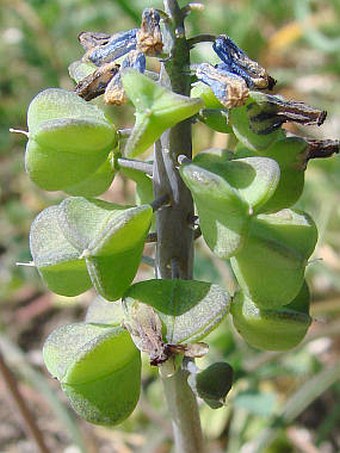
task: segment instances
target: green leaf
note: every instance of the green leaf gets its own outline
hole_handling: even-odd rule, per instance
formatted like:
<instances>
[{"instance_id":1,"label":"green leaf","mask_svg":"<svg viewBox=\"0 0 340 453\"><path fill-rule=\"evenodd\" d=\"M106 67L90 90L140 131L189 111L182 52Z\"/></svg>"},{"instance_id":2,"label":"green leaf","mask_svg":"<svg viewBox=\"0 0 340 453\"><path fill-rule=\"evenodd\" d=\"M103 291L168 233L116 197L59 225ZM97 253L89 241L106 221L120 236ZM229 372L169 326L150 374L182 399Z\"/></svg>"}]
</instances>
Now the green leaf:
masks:
<instances>
[{"instance_id":1,"label":"green leaf","mask_svg":"<svg viewBox=\"0 0 340 453\"><path fill-rule=\"evenodd\" d=\"M46 340L43 351L44 360L49 372L59 380L73 407L80 416L92 423L107 425L113 425L119 423L129 416L137 404L140 390L141 368L140 354L129 336L128 332L119 327L106 327L83 323L65 325L54 331Z\"/></svg>"},{"instance_id":2,"label":"green leaf","mask_svg":"<svg viewBox=\"0 0 340 453\"><path fill-rule=\"evenodd\" d=\"M307 284L304 283L298 294L292 302L278 309L264 309L260 308L246 296L241 292L237 293L232 303L231 310L235 327L247 343L257 348L268 350L288 350L298 345L304 337L312 321L309 315L310 296Z\"/></svg>"},{"instance_id":3,"label":"green leaf","mask_svg":"<svg viewBox=\"0 0 340 453\"><path fill-rule=\"evenodd\" d=\"M267 215L263 214L259 215L252 220L247 241L244 247L236 256L231 259L231 264L242 290L261 308L277 308L287 304L298 294L303 282L305 268L309 257L313 251L317 240L317 230L315 224L306 213L286 209L274 214Z\"/></svg>"},{"instance_id":4,"label":"green leaf","mask_svg":"<svg viewBox=\"0 0 340 453\"><path fill-rule=\"evenodd\" d=\"M230 298L226 291L216 285L204 282L185 280L149 280L137 283L131 286L124 296L126 300L132 299L149 305L156 309L167 330L166 334L167 342L173 344L186 341L192 342L201 339L219 324L229 309Z\"/></svg>"},{"instance_id":5,"label":"green leaf","mask_svg":"<svg viewBox=\"0 0 340 453\"><path fill-rule=\"evenodd\" d=\"M147 150L161 135L165 130L174 126L181 121L192 116L202 108L203 102L199 99L191 99L185 96L179 95L161 86L144 75L134 70L127 70L122 75L122 82L128 96L136 108L136 123L126 144L125 153L130 156L136 156Z\"/></svg>"}]
</instances>

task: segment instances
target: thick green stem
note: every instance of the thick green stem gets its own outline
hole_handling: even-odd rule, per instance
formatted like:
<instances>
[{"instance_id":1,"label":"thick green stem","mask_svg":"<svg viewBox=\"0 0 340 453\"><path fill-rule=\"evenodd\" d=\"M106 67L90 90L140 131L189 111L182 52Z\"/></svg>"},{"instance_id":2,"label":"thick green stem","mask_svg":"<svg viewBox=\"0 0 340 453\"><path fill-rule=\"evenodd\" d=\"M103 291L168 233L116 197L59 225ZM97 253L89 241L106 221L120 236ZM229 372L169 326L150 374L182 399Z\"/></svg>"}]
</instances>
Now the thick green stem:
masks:
<instances>
[{"instance_id":1,"label":"thick green stem","mask_svg":"<svg viewBox=\"0 0 340 453\"><path fill-rule=\"evenodd\" d=\"M191 279L193 264L193 231L191 223L194 214L193 201L190 193L180 177L177 168L177 159L179 155L183 154L190 158L192 153L191 122L187 120L178 124L173 128L165 132L157 143L155 152L154 183L154 190L156 198L169 194L170 201L169 206L163 208L157 214L157 277L162 278L174 278ZM176 93L190 95L190 78L188 70L190 62L189 47L186 40L184 31L183 16L176 1L165 1L165 8L171 19L173 35L171 45L171 56L162 68L161 81Z\"/></svg>"},{"instance_id":2,"label":"thick green stem","mask_svg":"<svg viewBox=\"0 0 340 453\"><path fill-rule=\"evenodd\" d=\"M153 176L155 197L159 198L165 195L169 195L169 204L157 211L157 238L156 271L158 278L168 279L172 278L191 279L193 272L193 250L194 232L192 226L194 210L191 194L180 177L177 168L178 164L177 159L181 153L191 159L192 152L191 121L187 120L178 124L173 128L165 132L157 143L155 149L155 160ZM187 372L181 369L172 376L162 378L168 405L173 424L176 450L179 453L201 453L203 449L203 440L197 403L195 396L187 383ZM161 82L175 92L184 95L190 95L190 78L189 69L190 61L189 46L185 36L184 21L184 15L176 1L164 0L165 9L170 18L173 34L171 57L163 66L161 73Z\"/></svg>"},{"instance_id":3,"label":"thick green stem","mask_svg":"<svg viewBox=\"0 0 340 453\"><path fill-rule=\"evenodd\" d=\"M203 453L204 449L202 432L196 398L193 393L187 382L188 373L181 368L175 375L163 379L165 394L169 410L172 420L176 452L181 453Z\"/></svg>"}]
</instances>

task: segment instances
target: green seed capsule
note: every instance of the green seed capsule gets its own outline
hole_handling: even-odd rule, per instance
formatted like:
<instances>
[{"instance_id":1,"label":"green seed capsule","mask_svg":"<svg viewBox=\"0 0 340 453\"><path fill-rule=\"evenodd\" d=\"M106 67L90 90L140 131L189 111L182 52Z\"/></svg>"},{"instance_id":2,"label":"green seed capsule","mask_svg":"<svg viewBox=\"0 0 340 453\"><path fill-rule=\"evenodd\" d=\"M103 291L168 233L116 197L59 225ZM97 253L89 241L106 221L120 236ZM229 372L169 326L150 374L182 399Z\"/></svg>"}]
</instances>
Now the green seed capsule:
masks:
<instances>
[{"instance_id":1,"label":"green seed capsule","mask_svg":"<svg viewBox=\"0 0 340 453\"><path fill-rule=\"evenodd\" d=\"M65 296L72 296L82 293L93 285L99 294L109 300L115 300L121 297L131 283L138 269L146 236L150 226L153 213L150 205L143 205L131 208L112 204L101 200L91 200L81 197L71 197L66 199L58 206L53 206L42 211L32 224L30 236L30 247L34 262L50 290Z\"/></svg>"},{"instance_id":2,"label":"green seed capsule","mask_svg":"<svg viewBox=\"0 0 340 453\"><path fill-rule=\"evenodd\" d=\"M195 377L195 389L199 397L201 397L211 408L215 409L223 406L227 395L232 387L233 377L233 369L227 362L215 362L207 368L199 372Z\"/></svg>"},{"instance_id":3,"label":"green seed capsule","mask_svg":"<svg viewBox=\"0 0 340 453\"><path fill-rule=\"evenodd\" d=\"M298 293L302 285L307 261L314 249L317 239L317 229L312 219L305 213L288 209L268 215L261 214L252 219L247 240L244 246L231 260L231 264L241 288L258 306L265 309L278 308L289 303Z\"/></svg>"},{"instance_id":4,"label":"green seed capsule","mask_svg":"<svg viewBox=\"0 0 340 453\"><path fill-rule=\"evenodd\" d=\"M234 326L247 343L252 346L261 349L278 351L291 349L299 344L304 337L311 323L311 318L309 315L309 309L310 297L308 287L305 282L300 291L294 300L290 304L278 309L262 309L241 292L237 293L232 303L231 312L233 319Z\"/></svg>"},{"instance_id":5,"label":"green seed capsule","mask_svg":"<svg viewBox=\"0 0 340 453\"><path fill-rule=\"evenodd\" d=\"M226 259L235 254L242 245L246 235L249 221L248 216L248 206L235 189L226 179L215 173L193 164L189 164L181 166L180 171L181 176L191 192L195 202L200 220L200 225L205 241L214 254L221 258Z\"/></svg>"},{"instance_id":6,"label":"green seed capsule","mask_svg":"<svg viewBox=\"0 0 340 453\"><path fill-rule=\"evenodd\" d=\"M279 140L267 149L261 152L262 155L273 159L279 164L280 170L280 180L275 192L268 202L262 208L262 212L275 212L293 205L300 197L302 193L304 185L304 174L307 163L306 156L307 158L308 143L300 137L288 137L283 140Z\"/></svg>"},{"instance_id":7,"label":"green seed capsule","mask_svg":"<svg viewBox=\"0 0 340 453\"><path fill-rule=\"evenodd\" d=\"M208 150L196 156L192 163L184 163L180 169L180 173L185 183L192 193L198 212L202 233L207 244L216 255L223 259L227 259L236 254L242 247L247 236L250 218L271 196L275 190L279 180L279 167L274 160L261 157L253 157L234 160L230 160L225 153L216 153L212 150Z\"/></svg>"},{"instance_id":8,"label":"green seed capsule","mask_svg":"<svg viewBox=\"0 0 340 453\"><path fill-rule=\"evenodd\" d=\"M109 152L117 145L117 134L115 128L107 119L102 111L80 98L74 93L59 89L49 89L40 93L33 99L28 110L29 141L27 145L25 158L26 170L31 178L38 186L47 190L66 190L80 184L85 180L92 177L106 163Z\"/></svg>"},{"instance_id":9,"label":"green seed capsule","mask_svg":"<svg viewBox=\"0 0 340 453\"><path fill-rule=\"evenodd\" d=\"M136 122L126 145L125 152L128 155L134 157L146 151L161 135L165 130L172 127L181 121L194 115L203 107L203 102L199 99L194 99L174 93L153 81L146 76L134 70L127 70L122 76L122 82L127 95L134 105L136 109Z\"/></svg>"},{"instance_id":10,"label":"green seed capsule","mask_svg":"<svg viewBox=\"0 0 340 453\"><path fill-rule=\"evenodd\" d=\"M132 341L127 331L119 327L112 327L82 323L65 325L54 331L46 340L43 351L44 361L50 373L60 381L62 388L69 399L74 410L83 418L91 423L103 425L114 425L120 423L128 417L134 409L139 399L141 380L141 364L140 353Z\"/></svg>"}]
</instances>

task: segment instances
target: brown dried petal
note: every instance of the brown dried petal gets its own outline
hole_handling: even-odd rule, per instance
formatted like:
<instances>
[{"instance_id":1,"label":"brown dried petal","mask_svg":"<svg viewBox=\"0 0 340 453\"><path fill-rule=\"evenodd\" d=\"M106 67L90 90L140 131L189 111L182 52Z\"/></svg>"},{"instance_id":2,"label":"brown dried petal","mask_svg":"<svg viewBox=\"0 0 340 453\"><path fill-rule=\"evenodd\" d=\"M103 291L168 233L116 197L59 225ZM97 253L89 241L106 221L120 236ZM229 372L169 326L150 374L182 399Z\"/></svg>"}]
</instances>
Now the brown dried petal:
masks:
<instances>
[{"instance_id":1,"label":"brown dried petal","mask_svg":"<svg viewBox=\"0 0 340 453\"><path fill-rule=\"evenodd\" d=\"M307 140L308 145L307 152L307 159L322 158L326 158L331 156L334 154L339 154L340 150L340 140L334 139L326 139L324 140Z\"/></svg>"},{"instance_id":2,"label":"brown dried petal","mask_svg":"<svg viewBox=\"0 0 340 453\"><path fill-rule=\"evenodd\" d=\"M146 9L143 13L141 26L137 34L137 48L146 55L151 56L155 56L160 54L163 49L163 45L162 36L159 23L160 19L159 13L155 9L151 8L152 9Z\"/></svg>"},{"instance_id":3,"label":"brown dried petal","mask_svg":"<svg viewBox=\"0 0 340 453\"><path fill-rule=\"evenodd\" d=\"M78 35L78 39L80 43L86 51L90 50L98 46L101 46L106 44L109 42L111 35L109 34L97 32L82 32Z\"/></svg>"},{"instance_id":4,"label":"brown dried petal","mask_svg":"<svg viewBox=\"0 0 340 453\"><path fill-rule=\"evenodd\" d=\"M76 86L74 90L75 93L87 101L89 101L97 97L105 92L106 88L112 79L119 71L120 65L113 63L109 63L102 66L91 74L86 77L79 82Z\"/></svg>"},{"instance_id":5,"label":"brown dried petal","mask_svg":"<svg viewBox=\"0 0 340 453\"><path fill-rule=\"evenodd\" d=\"M255 98L255 102L251 103L247 106L248 113L251 126L254 131L259 134L268 134L282 125L287 122L293 122L305 125L316 125L320 126L326 118L327 112L315 108L303 102L284 99L284 97L265 94L261 94L253 92L251 97Z\"/></svg>"}]
</instances>

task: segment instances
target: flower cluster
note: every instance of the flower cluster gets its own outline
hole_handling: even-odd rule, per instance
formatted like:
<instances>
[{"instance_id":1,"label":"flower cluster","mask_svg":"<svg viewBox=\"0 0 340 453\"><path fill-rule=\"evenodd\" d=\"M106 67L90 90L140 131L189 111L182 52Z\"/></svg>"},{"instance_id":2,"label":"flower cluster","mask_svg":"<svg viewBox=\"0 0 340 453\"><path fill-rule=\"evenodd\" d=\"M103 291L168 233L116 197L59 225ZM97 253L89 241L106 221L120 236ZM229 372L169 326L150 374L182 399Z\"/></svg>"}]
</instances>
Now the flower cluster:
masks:
<instances>
[{"instance_id":1,"label":"flower cluster","mask_svg":"<svg viewBox=\"0 0 340 453\"><path fill-rule=\"evenodd\" d=\"M86 52L81 62L77 62L76 68L79 68L79 64L85 63L90 64L90 68L94 69L87 75L79 80L75 89L76 94L88 101L104 93L104 99L107 104L121 105L128 101L121 80L121 75L124 70L131 67L141 73L145 73L146 63L146 56L157 56L162 52L163 46L162 36L160 28L160 13L156 10L152 8L143 10L141 27L110 35L102 33L86 32L81 32L78 38ZM70 71L73 78L77 80L74 64ZM123 57L121 64L117 62Z\"/></svg>"}]
</instances>

